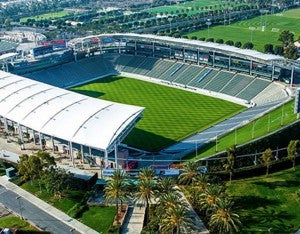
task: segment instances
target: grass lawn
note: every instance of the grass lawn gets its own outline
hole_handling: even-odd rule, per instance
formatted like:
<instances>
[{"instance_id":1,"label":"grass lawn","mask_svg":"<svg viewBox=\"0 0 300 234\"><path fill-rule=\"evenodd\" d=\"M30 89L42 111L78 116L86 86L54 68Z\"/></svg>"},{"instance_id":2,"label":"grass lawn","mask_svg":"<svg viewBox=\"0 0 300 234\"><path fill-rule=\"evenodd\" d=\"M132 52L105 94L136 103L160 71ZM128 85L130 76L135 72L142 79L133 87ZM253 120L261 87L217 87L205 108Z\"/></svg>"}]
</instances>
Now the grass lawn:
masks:
<instances>
[{"instance_id":1,"label":"grass lawn","mask_svg":"<svg viewBox=\"0 0 300 234\"><path fill-rule=\"evenodd\" d=\"M109 77L87 84L73 88L72 90L86 95L112 101L146 107L143 117L123 143L142 149L150 151L155 151L172 144L194 133L204 129L211 125L231 116L244 109L242 106L219 99L214 98L161 85L129 78L115 77Z\"/></svg>"},{"instance_id":2,"label":"grass lawn","mask_svg":"<svg viewBox=\"0 0 300 234\"><path fill-rule=\"evenodd\" d=\"M271 132L281 128L281 124L286 125L293 122L297 119L297 115L294 112L294 101L290 101L282 106L258 119L218 139L217 148L218 152L224 151L229 147L235 144L240 145L250 141L253 139L261 137ZM198 151L199 154L196 157L195 154L187 156L187 160L189 158L199 159L216 153L216 145L214 141L214 143L208 144Z\"/></svg>"},{"instance_id":3,"label":"grass lawn","mask_svg":"<svg viewBox=\"0 0 300 234\"><path fill-rule=\"evenodd\" d=\"M24 220L20 219L19 217L13 216L8 216L0 218L0 227L4 228L9 227L9 228L18 229L26 231L35 231L39 230L37 229L28 223Z\"/></svg>"},{"instance_id":4,"label":"grass lawn","mask_svg":"<svg viewBox=\"0 0 300 234\"><path fill-rule=\"evenodd\" d=\"M112 225L114 218L116 214L116 206L104 207L90 206L88 211L85 212L79 220L93 229L99 232L104 233L108 233L108 228Z\"/></svg>"},{"instance_id":5,"label":"grass lawn","mask_svg":"<svg viewBox=\"0 0 300 234\"><path fill-rule=\"evenodd\" d=\"M228 7L228 4L234 4L235 6L242 5L239 3L229 3L228 1L208 0L194 0L192 1L187 1L183 3L176 4L168 6L166 5L147 9L146 11L149 12L153 13L174 14L181 14L185 13L189 15L199 14L202 10L202 12L206 11L210 9L219 9L223 7Z\"/></svg>"},{"instance_id":6,"label":"grass lawn","mask_svg":"<svg viewBox=\"0 0 300 234\"><path fill-rule=\"evenodd\" d=\"M277 41L280 33L284 30L289 30L295 34L295 39L297 39L300 34L299 20L300 18L300 8L273 15L266 15L260 16L247 20L240 21L236 23L230 25L210 27L209 34L207 29L197 31L187 34L190 38L191 36L204 37L206 38L211 37L215 39L221 38L225 41L229 40L233 40L234 42L239 41L243 43L251 41L251 33L255 50L262 51L264 50L264 45L268 43L275 45L280 45L280 42ZM266 25L265 31L262 31L261 25ZM253 31L249 30L249 26L255 28Z\"/></svg>"},{"instance_id":7,"label":"grass lawn","mask_svg":"<svg viewBox=\"0 0 300 234\"><path fill-rule=\"evenodd\" d=\"M234 196L235 204L238 213L240 214L243 225L242 233L294 233L300 228L300 166L297 166L295 171L291 169L286 170L272 174L267 177L263 176L234 181L231 184L227 183L227 193ZM272 228L270 232L267 229Z\"/></svg>"},{"instance_id":8,"label":"grass lawn","mask_svg":"<svg viewBox=\"0 0 300 234\"><path fill-rule=\"evenodd\" d=\"M42 192L40 192L39 184L36 182L30 183L32 182L27 182L21 186L22 188L38 197L39 198L54 206L62 211L66 213L76 204L80 202L85 193L84 191L77 190L75 191L71 190L65 191L65 195L61 199L55 198L50 194L47 192L45 188L42 188Z\"/></svg>"},{"instance_id":9,"label":"grass lawn","mask_svg":"<svg viewBox=\"0 0 300 234\"><path fill-rule=\"evenodd\" d=\"M29 17L25 17L20 19L20 22L27 22L27 19L35 19L37 21L47 19L54 19L63 17L69 14L67 11L61 10L63 11L54 12L43 14L33 16Z\"/></svg>"}]
</instances>

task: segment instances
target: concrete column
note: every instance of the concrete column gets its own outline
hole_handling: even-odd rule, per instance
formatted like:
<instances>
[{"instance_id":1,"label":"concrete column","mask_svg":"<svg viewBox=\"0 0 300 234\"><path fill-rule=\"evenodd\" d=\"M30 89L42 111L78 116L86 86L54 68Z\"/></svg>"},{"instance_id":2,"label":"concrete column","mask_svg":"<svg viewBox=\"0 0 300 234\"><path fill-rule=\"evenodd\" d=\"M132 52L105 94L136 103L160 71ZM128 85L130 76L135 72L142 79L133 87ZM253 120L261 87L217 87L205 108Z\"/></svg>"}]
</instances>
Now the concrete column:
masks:
<instances>
[{"instance_id":1,"label":"concrete column","mask_svg":"<svg viewBox=\"0 0 300 234\"><path fill-rule=\"evenodd\" d=\"M105 168L108 167L108 163L109 165L108 160L108 153L106 149L104 152L104 166Z\"/></svg>"},{"instance_id":2,"label":"concrete column","mask_svg":"<svg viewBox=\"0 0 300 234\"><path fill-rule=\"evenodd\" d=\"M229 56L228 63L228 68L230 72L231 69L231 56Z\"/></svg>"},{"instance_id":3,"label":"concrete column","mask_svg":"<svg viewBox=\"0 0 300 234\"><path fill-rule=\"evenodd\" d=\"M215 51L213 51L213 61L212 65L214 68L215 64Z\"/></svg>"},{"instance_id":4,"label":"concrete column","mask_svg":"<svg viewBox=\"0 0 300 234\"><path fill-rule=\"evenodd\" d=\"M18 127L19 137L21 141L21 148L22 150L25 149L25 146L23 137L21 125L18 123Z\"/></svg>"},{"instance_id":5,"label":"concrete column","mask_svg":"<svg viewBox=\"0 0 300 234\"><path fill-rule=\"evenodd\" d=\"M250 71L249 69L250 75L252 75L252 72L253 62L254 61L250 60Z\"/></svg>"},{"instance_id":6,"label":"concrete column","mask_svg":"<svg viewBox=\"0 0 300 234\"><path fill-rule=\"evenodd\" d=\"M294 79L294 66L292 66L291 75L290 83L290 87L293 87Z\"/></svg>"},{"instance_id":7,"label":"concrete column","mask_svg":"<svg viewBox=\"0 0 300 234\"><path fill-rule=\"evenodd\" d=\"M135 39L135 57L137 54L137 41Z\"/></svg>"},{"instance_id":8,"label":"concrete column","mask_svg":"<svg viewBox=\"0 0 300 234\"><path fill-rule=\"evenodd\" d=\"M92 155L92 151L90 146L89 148L89 153L90 157Z\"/></svg>"},{"instance_id":9,"label":"concrete column","mask_svg":"<svg viewBox=\"0 0 300 234\"><path fill-rule=\"evenodd\" d=\"M52 148L54 154L55 150L54 138L55 137L51 136Z\"/></svg>"},{"instance_id":10,"label":"concrete column","mask_svg":"<svg viewBox=\"0 0 300 234\"><path fill-rule=\"evenodd\" d=\"M183 53L182 51L183 58L184 63L185 61L185 48L183 48Z\"/></svg>"},{"instance_id":11,"label":"concrete column","mask_svg":"<svg viewBox=\"0 0 300 234\"><path fill-rule=\"evenodd\" d=\"M32 130L33 134L33 141L36 146L35 134L35 130Z\"/></svg>"},{"instance_id":12,"label":"concrete column","mask_svg":"<svg viewBox=\"0 0 300 234\"><path fill-rule=\"evenodd\" d=\"M271 80L274 81L275 67L272 61L272 69Z\"/></svg>"},{"instance_id":13,"label":"concrete column","mask_svg":"<svg viewBox=\"0 0 300 234\"><path fill-rule=\"evenodd\" d=\"M200 65L200 59L199 61L200 53L198 48L197 51L197 64Z\"/></svg>"},{"instance_id":14,"label":"concrete column","mask_svg":"<svg viewBox=\"0 0 300 234\"><path fill-rule=\"evenodd\" d=\"M116 142L115 147L115 166L117 170L118 168L118 146Z\"/></svg>"},{"instance_id":15,"label":"concrete column","mask_svg":"<svg viewBox=\"0 0 300 234\"><path fill-rule=\"evenodd\" d=\"M83 145L81 145L81 150L80 148L81 154L81 158L83 164L84 162L84 154Z\"/></svg>"},{"instance_id":16,"label":"concrete column","mask_svg":"<svg viewBox=\"0 0 300 234\"><path fill-rule=\"evenodd\" d=\"M40 131L39 134L39 141L41 150L43 150L42 139L42 135Z\"/></svg>"},{"instance_id":17,"label":"concrete column","mask_svg":"<svg viewBox=\"0 0 300 234\"><path fill-rule=\"evenodd\" d=\"M72 146L72 142L70 140L69 145L69 150L70 156L73 166L74 167L75 167L75 163L74 158Z\"/></svg>"}]
</instances>

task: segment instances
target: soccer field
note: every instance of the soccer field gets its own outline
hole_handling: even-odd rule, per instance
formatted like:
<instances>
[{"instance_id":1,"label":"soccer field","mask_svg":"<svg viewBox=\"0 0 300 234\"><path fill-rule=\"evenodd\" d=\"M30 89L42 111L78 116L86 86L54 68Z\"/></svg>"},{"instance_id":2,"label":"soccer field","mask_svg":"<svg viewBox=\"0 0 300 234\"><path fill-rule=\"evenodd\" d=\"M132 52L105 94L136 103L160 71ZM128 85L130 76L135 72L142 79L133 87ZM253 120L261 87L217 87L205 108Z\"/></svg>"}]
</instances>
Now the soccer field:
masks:
<instances>
[{"instance_id":1,"label":"soccer field","mask_svg":"<svg viewBox=\"0 0 300 234\"><path fill-rule=\"evenodd\" d=\"M216 27L211 26L209 30L205 29L197 31L187 34L189 38L193 36L201 37L218 39L219 38L225 41L229 40L233 40L235 42L239 41L243 43L251 41L251 37L254 45L254 49L259 51L263 51L265 44L270 43L274 45L280 45L280 42L278 41L278 37L281 32L285 30L289 30L295 34L295 39L297 39L300 34L299 20L300 18L300 8L299 8L272 15L264 15L253 18L254 19L244 20L230 25L214 26ZM265 26L263 32L262 30L262 26ZM248 29L251 28L252 30Z\"/></svg>"},{"instance_id":2,"label":"soccer field","mask_svg":"<svg viewBox=\"0 0 300 234\"><path fill-rule=\"evenodd\" d=\"M116 102L146 107L143 117L133 130L124 141L128 145L152 152L157 151L182 139L230 116L244 109L245 107L219 99L206 96L144 81L129 78L112 76L93 82L72 88L72 90L86 95Z\"/></svg>"}]
</instances>

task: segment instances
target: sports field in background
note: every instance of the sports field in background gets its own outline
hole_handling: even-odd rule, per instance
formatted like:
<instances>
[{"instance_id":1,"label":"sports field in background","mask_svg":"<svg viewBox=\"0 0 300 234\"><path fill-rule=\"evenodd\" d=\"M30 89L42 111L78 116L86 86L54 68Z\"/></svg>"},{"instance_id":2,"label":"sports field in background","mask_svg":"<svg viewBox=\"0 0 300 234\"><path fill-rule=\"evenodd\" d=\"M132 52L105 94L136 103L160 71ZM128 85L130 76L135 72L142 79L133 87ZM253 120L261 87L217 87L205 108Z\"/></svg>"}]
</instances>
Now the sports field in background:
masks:
<instances>
[{"instance_id":1,"label":"sports field in background","mask_svg":"<svg viewBox=\"0 0 300 234\"><path fill-rule=\"evenodd\" d=\"M245 108L239 105L222 100L186 91L135 79L129 78L112 76L87 84L72 88L72 90L89 96L122 103L146 107L142 118L125 140L125 144L149 151L157 151L209 126L231 116Z\"/></svg>"},{"instance_id":2,"label":"sports field in background","mask_svg":"<svg viewBox=\"0 0 300 234\"><path fill-rule=\"evenodd\" d=\"M63 11L54 12L43 14L38 15L30 17L21 18L20 21L21 22L26 22L28 18L29 19L35 19L37 21L47 19L55 19L63 17L69 14L68 12L63 10Z\"/></svg>"},{"instance_id":3,"label":"sports field in background","mask_svg":"<svg viewBox=\"0 0 300 234\"><path fill-rule=\"evenodd\" d=\"M202 30L197 31L187 34L190 39L193 36L197 36L197 38L205 37L206 38L223 39L224 41L231 40L235 42L239 41L243 43L251 41L251 33L252 35L252 41L254 45L254 49L259 51L263 51L264 45L270 43L274 45L280 45L281 42L278 41L278 37L280 33L285 30L289 30L295 34L295 40L300 36L300 28L299 24L300 18L300 8L297 9L294 9L280 13L271 15L269 14L260 16L247 20L240 21L236 23L229 25L215 26L211 25L209 30L209 32L207 28ZM262 30L262 26L265 26L263 32ZM251 27L252 30L248 29Z\"/></svg>"},{"instance_id":4,"label":"sports field in background","mask_svg":"<svg viewBox=\"0 0 300 234\"><path fill-rule=\"evenodd\" d=\"M182 3L166 6L168 5L157 7L152 8L145 10L148 12L160 14L161 13L166 14L180 14L185 13L189 15L192 15L197 14L203 11L203 12L209 10L210 8L213 9L219 9L223 7L224 6L225 8L229 4L236 6L237 5L241 5L238 3L236 3L232 2L230 3L227 1L207 0L192 0L194 1L190 1ZM184 10L184 12L181 11Z\"/></svg>"}]
</instances>

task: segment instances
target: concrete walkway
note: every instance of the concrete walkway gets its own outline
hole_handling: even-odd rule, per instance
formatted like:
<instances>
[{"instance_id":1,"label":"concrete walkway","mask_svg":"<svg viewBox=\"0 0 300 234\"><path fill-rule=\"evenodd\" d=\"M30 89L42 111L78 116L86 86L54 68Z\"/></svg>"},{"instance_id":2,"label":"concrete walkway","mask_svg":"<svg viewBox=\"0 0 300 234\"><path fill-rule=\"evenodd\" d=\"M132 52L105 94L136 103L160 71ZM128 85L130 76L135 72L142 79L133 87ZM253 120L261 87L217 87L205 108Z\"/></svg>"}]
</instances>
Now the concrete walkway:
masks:
<instances>
[{"instance_id":1,"label":"concrete walkway","mask_svg":"<svg viewBox=\"0 0 300 234\"><path fill-rule=\"evenodd\" d=\"M75 219L72 218L61 211L57 209L45 202L19 187L13 183L8 181L7 177L5 176L1 176L0 179L0 184L8 190L10 190L14 192L20 196L24 199L40 208L41 209L54 217L58 219L72 228L80 233L85 234L97 234L98 232L88 227ZM35 224L38 226L38 223Z\"/></svg>"},{"instance_id":2,"label":"concrete walkway","mask_svg":"<svg viewBox=\"0 0 300 234\"><path fill-rule=\"evenodd\" d=\"M145 206L135 205L133 207L129 207L128 212L122 227L121 234L140 234L143 228L143 226L145 215Z\"/></svg>"}]
</instances>

